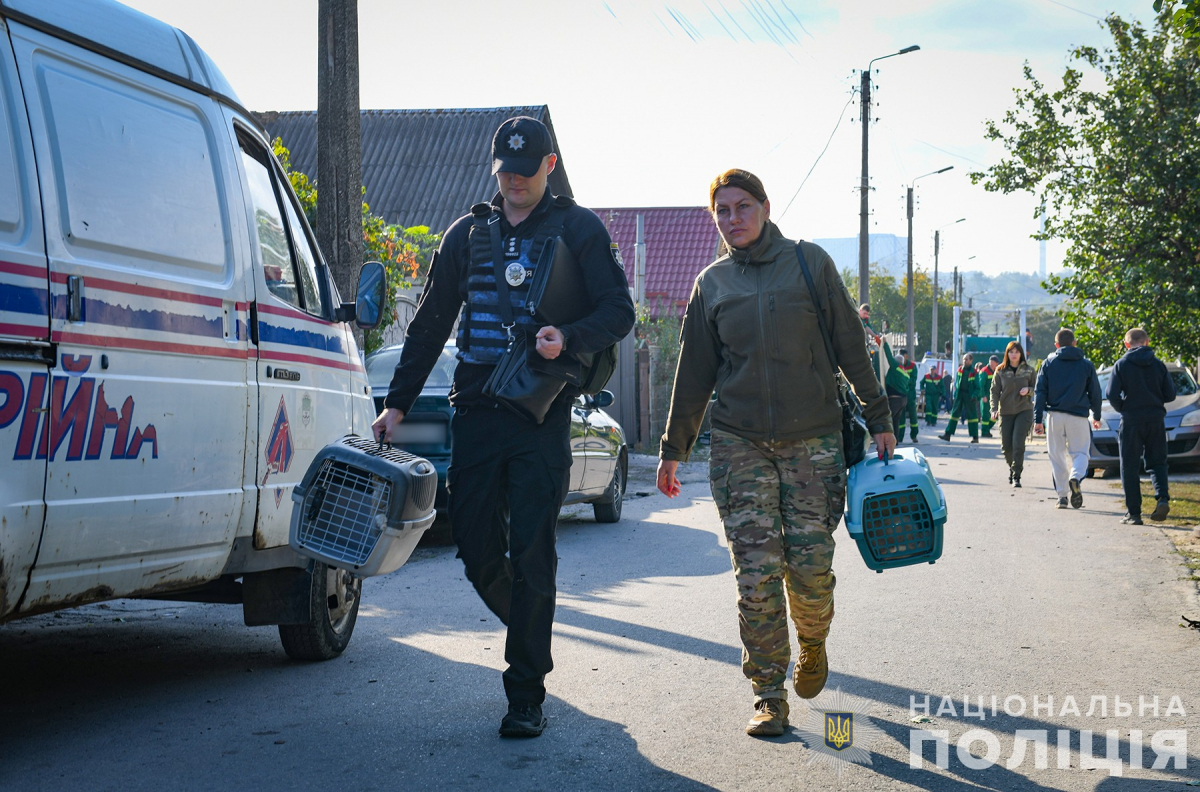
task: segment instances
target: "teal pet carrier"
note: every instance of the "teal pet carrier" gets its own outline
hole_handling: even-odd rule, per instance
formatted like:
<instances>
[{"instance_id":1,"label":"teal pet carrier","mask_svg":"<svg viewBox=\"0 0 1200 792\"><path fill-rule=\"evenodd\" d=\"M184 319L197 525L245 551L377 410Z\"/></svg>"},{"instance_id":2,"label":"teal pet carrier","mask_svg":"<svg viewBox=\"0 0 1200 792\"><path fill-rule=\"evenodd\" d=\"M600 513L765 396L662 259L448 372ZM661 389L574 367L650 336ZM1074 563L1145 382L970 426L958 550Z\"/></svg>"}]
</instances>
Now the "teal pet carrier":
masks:
<instances>
[{"instance_id":1,"label":"teal pet carrier","mask_svg":"<svg viewBox=\"0 0 1200 792\"><path fill-rule=\"evenodd\" d=\"M932 563L941 557L947 509L944 495L924 455L916 448L907 447L896 451L887 463L873 456L849 469L845 519L847 528L868 567L877 571L920 563Z\"/></svg>"}]
</instances>

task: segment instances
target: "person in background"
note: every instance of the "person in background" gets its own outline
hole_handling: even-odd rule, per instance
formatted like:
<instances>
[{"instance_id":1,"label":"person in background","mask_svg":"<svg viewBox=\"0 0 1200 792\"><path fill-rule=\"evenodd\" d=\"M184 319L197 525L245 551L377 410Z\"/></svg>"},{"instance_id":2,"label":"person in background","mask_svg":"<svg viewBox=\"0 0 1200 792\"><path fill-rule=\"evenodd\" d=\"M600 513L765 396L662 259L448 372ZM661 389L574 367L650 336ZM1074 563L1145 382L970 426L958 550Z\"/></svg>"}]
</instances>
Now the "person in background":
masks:
<instances>
[{"instance_id":1,"label":"person in background","mask_svg":"<svg viewBox=\"0 0 1200 792\"><path fill-rule=\"evenodd\" d=\"M918 412L917 385L917 371L916 364L911 360L907 349L901 347L899 351L900 359L899 367L908 375L905 414L912 444L917 443L919 423ZM904 442L904 422L894 424L898 442Z\"/></svg>"},{"instance_id":2,"label":"person in background","mask_svg":"<svg viewBox=\"0 0 1200 792\"><path fill-rule=\"evenodd\" d=\"M815 244L787 240L770 218L770 204L761 181L748 171L733 169L720 174L710 185L710 211L729 252L696 276L680 335L681 343L665 434L661 440L657 487L670 498L681 492L676 468L692 451L713 392L709 473L712 495L723 522L736 577L743 674L751 681L755 708L745 733L757 737L782 735L788 724L787 673L790 660L788 610L801 644L791 681L798 696L812 699L824 688L829 671L825 644L834 613L833 533L843 514L847 479L841 438L842 414L833 380L839 368L864 404L864 416L881 456L890 456L895 447L887 401L872 370L863 337L863 325L830 256ZM816 310L826 317L835 359L829 360ZM812 295L800 267L802 253L818 293Z\"/></svg>"},{"instance_id":3,"label":"person in background","mask_svg":"<svg viewBox=\"0 0 1200 792\"><path fill-rule=\"evenodd\" d=\"M978 433L979 411L980 401L978 396L976 372L973 365L973 355L967 352L962 359L962 364L958 369L949 421L941 439L948 442L954 433L960 418L966 422L972 443L979 443Z\"/></svg>"},{"instance_id":4,"label":"person in background","mask_svg":"<svg viewBox=\"0 0 1200 792\"><path fill-rule=\"evenodd\" d=\"M993 421L999 420L1003 454L1009 469L1009 484L1020 489L1027 436L1033 423L1033 394L1037 374L1027 362L1021 345L1013 340L1006 347L1003 364L996 368L990 387L990 414Z\"/></svg>"},{"instance_id":5,"label":"person in background","mask_svg":"<svg viewBox=\"0 0 1200 792\"><path fill-rule=\"evenodd\" d=\"M1040 369L1035 387L1034 421L1036 434L1046 434L1048 450L1060 509L1067 509L1068 499L1072 508L1082 508L1081 481L1087 474L1092 428L1100 428L1102 395L1095 367L1076 346L1076 339L1072 330L1064 328L1058 331L1055 338L1056 351L1047 357ZM1094 417L1090 427L1087 418L1089 410Z\"/></svg>"},{"instance_id":6,"label":"person in background","mask_svg":"<svg viewBox=\"0 0 1200 792\"><path fill-rule=\"evenodd\" d=\"M927 427L932 427L936 425L942 394L941 378L935 368L931 367L922 379L921 385L924 402L924 415Z\"/></svg>"},{"instance_id":7,"label":"person in background","mask_svg":"<svg viewBox=\"0 0 1200 792\"><path fill-rule=\"evenodd\" d=\"M994 424L989 407L989 395L991 391L992 378L996 369L1000 364L1000 357L996 355L991 355L986 365L978 369L978 389L981 401L980 409L981 423L981 437L992 438L991 430Z\"/></svg>"},{"instance_id":8,"label":"person in background","mask_svg":"<svg viewBox=\"0 0 1200 792\"><path fill-rule=\"evenodd\" d=\"M1115 364L1106 394L1108 402L1122 416L1118 434L1122 483L1127 511L1122 523L1140 525L1142 500L1140 485L1140 472L1143 462L1150 473L1157 505L1149 518L1160 522L1168 516L1170 507L1168 482L1167 445L1165 424L1166 404L1176 399L1176 387L1170 374L1149 345L1148 335L1141 327L1129 329L1124 338L1124 344L1128 352Z\"/></svg>"},{"instance_id":9,"label":"person in background","mask_svg":"<svg viewBox=\"0 0 1200 792\"><path fill-rule=\"evenodd\" d=\"M905 368L901 359L897 359L892 352L889 343L881 336L875 336L875 342L882 353L878 358L879 364L876 368L876 376L884 383L892 418L892 422L898 442L902 442L904 434L904 424L910 391L913 384L913 367ZM901 349L902 359L907 360L907 351ZM883 367L885 371L881 374L878 367Z\"/></svg>"}]
</instances>

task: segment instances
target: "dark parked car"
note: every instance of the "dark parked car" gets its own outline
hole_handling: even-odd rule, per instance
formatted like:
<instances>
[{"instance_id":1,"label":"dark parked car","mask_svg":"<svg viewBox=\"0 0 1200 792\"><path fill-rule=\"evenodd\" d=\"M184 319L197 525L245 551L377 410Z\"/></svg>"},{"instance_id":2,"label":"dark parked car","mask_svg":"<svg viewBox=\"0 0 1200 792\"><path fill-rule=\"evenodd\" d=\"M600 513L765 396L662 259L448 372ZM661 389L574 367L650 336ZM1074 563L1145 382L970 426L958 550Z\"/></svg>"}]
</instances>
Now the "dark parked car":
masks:
<instances>
[{"instance_id":1,"label":"dark parked car","mask_svg":"<svg viewBox=\"0 0 1200 792\"><path fill-rule=\"evenodd\" d=\"M567 504L591 502L597 522L611 523L620 521L628 468L628 450L623 429L602 409L612 403L613 394L606 390L593 397L580 396L573 408L570 441L573 455ZM412 409L392 432L393 443L399 447L429 460L438 471L437 509L444 511L446 504L446 473L450 460L451 440L449 426L453 410L449 403L448 396L457 360L455 345L447 344ZM374 352L366 357L367 373L376 407L380 412L403 345L393 345Z\"/></svg>"},{"instance_id":2,"label":"dark parked car","mask_svg":"<svg viewBox=\"0 0 1200 792\"><path fill-rule=\"evenodd\" d=\"M1168 462L1200 462L1200 388L1189 369L1177 363L1165 363L1167 369L1174 381L1177 392L1177 398L1166 405L1167 413L1165 420L1167 434ZM1102 429L1093 430L1089 467L1115 474L1119 469L1119 449L1117 433L1120 417L1105 400L1102 404ZM1106 391L1111 378L1112 366L1098 371L1101 387Z\"/></svg>"}]
</instances>

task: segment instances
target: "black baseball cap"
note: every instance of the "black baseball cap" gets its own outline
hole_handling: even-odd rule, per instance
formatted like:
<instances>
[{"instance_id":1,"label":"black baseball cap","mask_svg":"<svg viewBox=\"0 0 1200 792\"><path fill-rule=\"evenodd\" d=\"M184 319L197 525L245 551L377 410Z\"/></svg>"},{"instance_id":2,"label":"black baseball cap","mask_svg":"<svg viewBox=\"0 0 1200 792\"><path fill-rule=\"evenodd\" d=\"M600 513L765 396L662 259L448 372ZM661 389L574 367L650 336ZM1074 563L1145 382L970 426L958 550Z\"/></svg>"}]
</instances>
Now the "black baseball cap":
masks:
<instances>
[{"instance_id":1,"label":"black baseball cap","mask_svg":"<svg viewBox=\"0 0 1200 792\"><path fill-rule=\"evenodd\" d=\"M534 176L545 157L553 152L553 146L549 132L545 125L537 119L526 116L517 116L504 121L497 130L492 140L492 175L501 172L510 172L526 177Z\"/></svg>"}]
</instances>

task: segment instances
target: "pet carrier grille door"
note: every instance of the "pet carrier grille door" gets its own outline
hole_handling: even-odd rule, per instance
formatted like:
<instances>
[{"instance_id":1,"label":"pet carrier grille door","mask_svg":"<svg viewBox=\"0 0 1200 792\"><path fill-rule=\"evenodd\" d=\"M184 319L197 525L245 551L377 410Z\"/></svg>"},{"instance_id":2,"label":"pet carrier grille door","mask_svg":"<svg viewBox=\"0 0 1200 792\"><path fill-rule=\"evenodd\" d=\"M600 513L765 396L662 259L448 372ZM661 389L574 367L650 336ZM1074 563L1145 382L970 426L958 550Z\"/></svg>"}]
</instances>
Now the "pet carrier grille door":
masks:
<instances>
[{"instance_id":1,"label":"pet carrier grille door","mask_svg":"<svg viewBox=\"0 0 1200 792\"><path fill-rule=\"evenodd\" d=\"M290 545L301 554L364 577L389 573L404 564L434 517L433 502L436 491L436 471L426 459L354 436L346 436L324 448L315 458L300 485L294 490Z\"/></svg>"},{"instance_id":2,"label":"pet carrier grille door","mask_svg":"<svg viewBox=\"0 0 1200 792\"><path fill-rule=\"evenodd\" d=\"M881 572L885 569L920 563L932 563L941 557L944 524L947 516L945 498L924 456L917 448L898 449L888 464L871 457L849 469L845 519L848 532L855 541L863 559L869 568Z\"/></svg>"}]
</instances>

